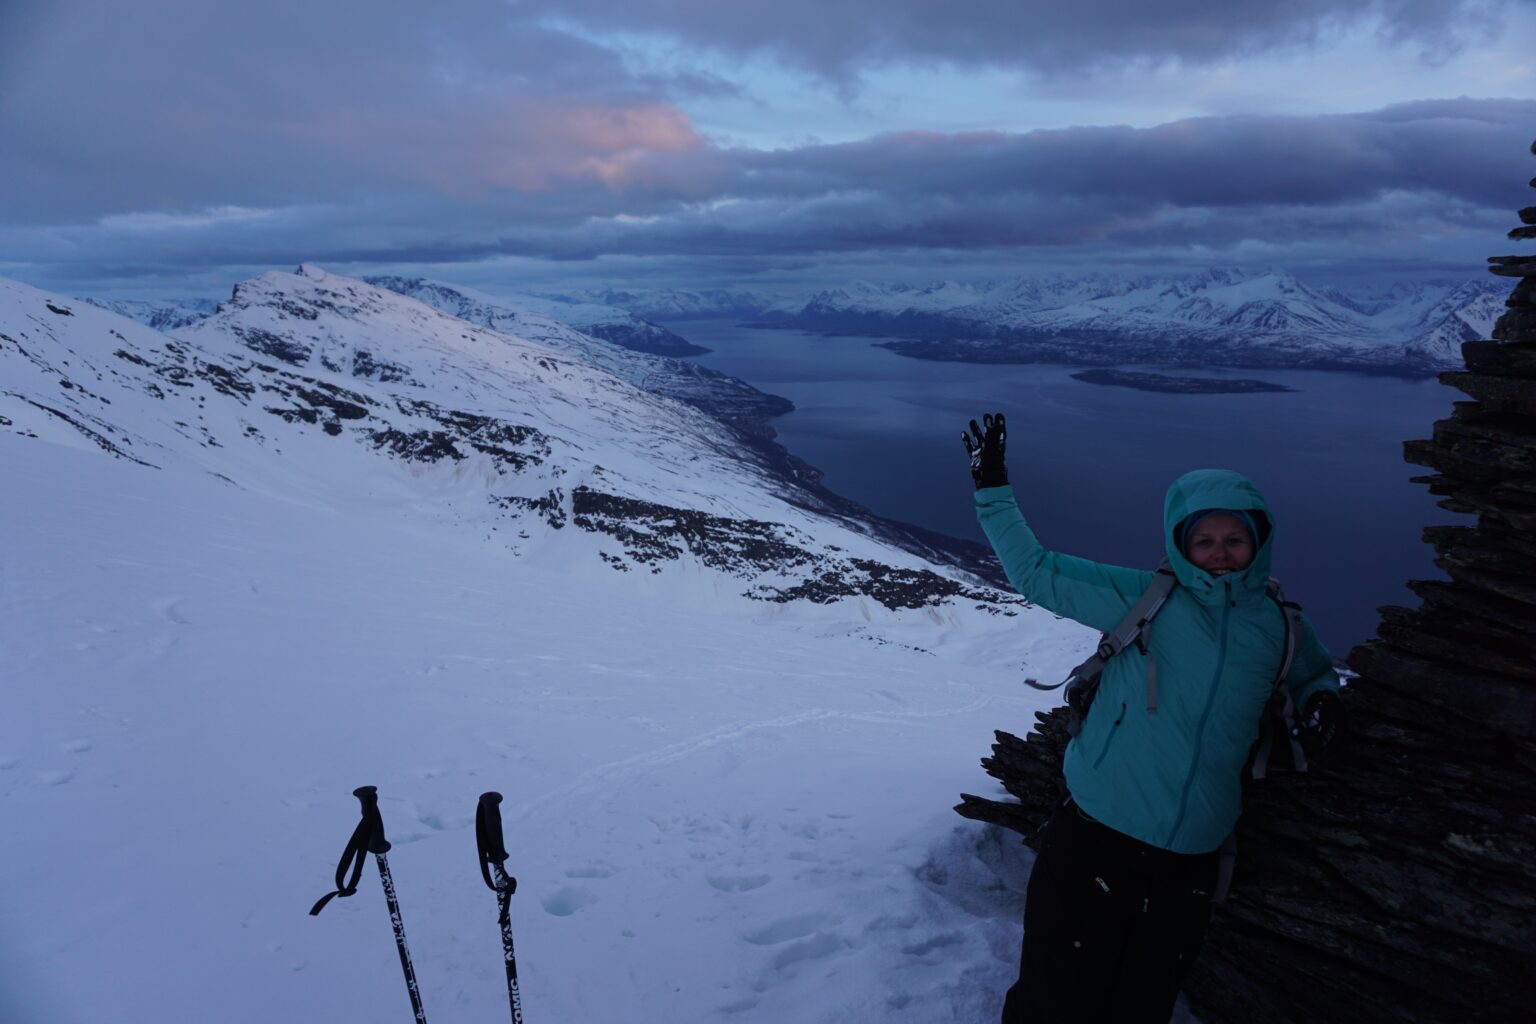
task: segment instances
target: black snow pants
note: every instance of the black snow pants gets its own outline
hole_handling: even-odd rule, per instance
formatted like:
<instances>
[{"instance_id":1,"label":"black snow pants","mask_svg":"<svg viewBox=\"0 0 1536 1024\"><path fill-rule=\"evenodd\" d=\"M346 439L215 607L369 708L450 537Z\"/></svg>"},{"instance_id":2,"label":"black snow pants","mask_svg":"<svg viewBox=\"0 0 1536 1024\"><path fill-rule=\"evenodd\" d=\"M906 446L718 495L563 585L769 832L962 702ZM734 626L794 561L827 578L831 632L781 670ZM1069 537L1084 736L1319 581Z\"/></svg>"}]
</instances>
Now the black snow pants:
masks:
<instances>
[{"instance_id":1,"label":"black snow pants","mask_svg":"<svg viewBox=\"0 0 1536 1024\"><path fill-rule=\"evenodd\" d=\"M1211 896L1217 880L1219 853L1182 855L1145 844L1091 819L1070 802L1057 811L1045 829L1027 890L1020 977L1006 996L1002 1024L1168 1024L1181 985L1200 948L1211 913Z\"/></svg>"}]
</instances>

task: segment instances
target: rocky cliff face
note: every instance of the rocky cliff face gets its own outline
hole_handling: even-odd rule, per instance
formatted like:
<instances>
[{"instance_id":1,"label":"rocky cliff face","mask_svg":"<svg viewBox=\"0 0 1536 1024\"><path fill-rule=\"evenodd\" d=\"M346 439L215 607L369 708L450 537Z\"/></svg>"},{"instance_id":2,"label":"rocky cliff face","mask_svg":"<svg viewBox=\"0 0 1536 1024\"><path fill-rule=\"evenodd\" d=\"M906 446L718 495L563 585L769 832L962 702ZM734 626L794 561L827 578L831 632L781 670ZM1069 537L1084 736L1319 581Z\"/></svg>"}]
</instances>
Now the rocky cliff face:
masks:
<instances>
[{"instance_id":1,"label":"rocky cliff face","mask_svg":"<svg viewBox=\"0 0 1536 1024\"><path fill-rule=\"evenodd\" d=\"M1465 368L1441 377L1471 397L1434 426L1432 439L1405 444L1407 461L1436 471L1420 479L1452 510L1476 517L1473 523L1425 530L1449 579L1410 584L1423 600L1419 608L1384 607L1377 637L1352 651L1348 663L1360 674L1345 690L1352 735L1336 762L1310 774L1278 776L1250 788L1238 834L1241 852L1233 896L1217 913L1204 952L1186 989L1197 1012L1207 1022L1529 1021L1536 997L1536 645L1536 256L1491 258L1492 272L1518 280L1490 340L1464 344ZM964 796L960 814L1019 830L1029 840L1047 818L1061 791L1059 763L1067 738L1058 712L1045 716L1025 740L1003 733L983 765L1019 802ZM1536 238L1536 207L1525 207L1511 239Z\"/></svg>"}]
</instances>

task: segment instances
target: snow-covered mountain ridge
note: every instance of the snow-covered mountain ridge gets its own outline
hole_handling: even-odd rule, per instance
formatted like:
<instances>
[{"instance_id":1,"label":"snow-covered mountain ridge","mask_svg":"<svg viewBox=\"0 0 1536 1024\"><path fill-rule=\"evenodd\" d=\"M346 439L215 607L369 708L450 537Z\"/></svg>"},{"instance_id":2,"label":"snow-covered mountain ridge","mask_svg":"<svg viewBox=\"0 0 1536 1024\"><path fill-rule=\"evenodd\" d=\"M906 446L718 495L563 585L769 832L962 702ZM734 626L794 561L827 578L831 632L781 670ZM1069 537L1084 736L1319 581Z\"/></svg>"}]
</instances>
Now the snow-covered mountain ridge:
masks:
<instances>
[{"instance_id":1,"label":"snow-covered mountain ridge","mask_svg":"<svg viewBox=\"0 0 1536 1024\"><path fill-rule=\"evenodd\" d=\"M481 324L536 332L539 316L634 351L673 358L704 350L646 318L679 322L705 318L732 318L763 326L893 338L891 349L916 358L980 362L1058 362L1089 365L1158 364L1166 365L1341 369L1418 375L1460 365L1460 342L1486 336L1503 309L1503 288L1480 280L1402 283L1385 288L1349 291L1305 284L1285 270L1208 269L1192 275L1125 277L1097 274L913 285L857 281L798 298L739 289L667 289L488 294L416 278L381 277L370 280ZM677 361L629 372L630 379L728 416L743 394L722 395L721 381ZM207 313L195 303L119 303L106 305L160 329L185 326ZM622 375L622 365L610 360L607 368Z\"/></svg>"},{"instance_id":2,"label":"snow-covered mountain ridge","mask_svg":"<svg viewBox=\"0 0 1536 1024\"><path fill-rule=\"evenodd\" d=\"M217 303L210 299L197 298L173 302L154 302L142 300L108 300L86 297L83 301L122 315L160 331L168 331L191 325L213 314L217 308Z\"/></svg>"},{"instance_id":3,"label":"snow-covered mountain ridge","mask_svg":"<svg viewBox=\"0 0 1536 1024\"><path fill-rule=\"evenodd\" d=\"M268 492L296 486L323 492L326 478L349 479L358 459L383 459L405 478L422 477L448 488L454 500L423 499L423 513L441 523L499 534L510 551L542 558L591 559L617 570L670 571L729 577L739 593L762 600L869 598L890 609L975 601L1011 614L1015 601L917 557L870 535L878 531L785 475L717 419L571 356L575 354L617 356L547 322L539 328L566 350L469 323L400 295L306 266L294 274L270 273L241 284L215 314L169 337L125 319L9 282L3 284L5 387L1 427L58 443L90 445L146 466L191 468Z\"/></svg>"},{"instance_id":4,"label":"snow-covered mountain ridge","mask_svg":"<svg viewBox=\"0 0 1536 1024\"><path fill-rule=\"evenodd\" d=\"M534 340L582 362L604 370L644 390L690 403L718 418L764 431L767 420L792 410L792 404L778 396L768 395L740 380L682 359L612 344L608 337L594 343L590 330L575 330L570 313L587 307L527 296L513 298L493 296L455 285L418 278L376 277L365 279L371 284L418 300L452 316L499 331ZM696 352L705 350L690 346Z\"/></svg>"},{"instance_id":5,"label":"snow-covered mountain ridge","mask_svg":"<svg viewBox=\"0 0 1536 1024\"><path fill-rule=\"evenodd\" d=\"M966 286L943 283L926 288L870 284L822 291L793 312L766 312L755 318L764 325L904 338L888 346L899 353L919 358L982 362L1056 362L1094 364L1156 363L1184 366L1303 367L1423 373L1460 364L1459 342L1485 336L1502 309L1502 287L1479 281L1415 286L1355 300L1337 291L1310 288L1285 271L1212 270L1184 277L1117 278L1105 276L1029 278L1005 284Z\"/></svg>"},{"instance_id":6,"label":"snow-covered mountain ridge","mask_svg":"<svg viewBox=\"0 0 1536 1024\"><path fill-rule=\"evenodd\" d=\"M529 318L541 316L631 351L672 358L705 353L708 349L691 343L666 328L613 304L575 299L556 299L525 293L494 297L464 287L399 276L373 276L362 278L368 283L427 301L432 305L439 304L422 296L435 293L444 304L437 307L463 318L481 322L473 313L494 307L500 316L516 311ZM448 305L458 306L464 312L457 312Z\"/></svg>"},{"instance_id":7,"label":"snow-covered mountain ridge","mask_svg":"<svg viewBox=\"0 0 1536 1024\"><path fill-rule=\"evenodd\" d=\"M660 320L680 321L703 318L749 317L770 310L794 310L800 304L791 299L745 289L690 289L668 288L625 290L611 288L570 291L548 291L542 293L546 298L563 303L596 303L629 311L639 316Z\"/></svg>"},{"instance_id":8,"label":"snow-covered mountain ridge","mask_svg":"<svg viewBox=\"0 0 1536 1024\"><path fill-rule=\"evenodd\" d=\"M632 351L673 358L704 353L709 350L686 341L670 330L616 306L570 297L557 299L524 293L494 299L460 286L446 286L476 301L488 301L532 315L541 315L556 320L565 327ZM123 315L158 330L170 330L191 325L215 312L218 304L211 299L199 298L176 301L110 300L86 296L82 300ZM365 277L367 282L396 291L406 291L423 283L422 279L391 276Z\"/></svg>"}]
</instances>

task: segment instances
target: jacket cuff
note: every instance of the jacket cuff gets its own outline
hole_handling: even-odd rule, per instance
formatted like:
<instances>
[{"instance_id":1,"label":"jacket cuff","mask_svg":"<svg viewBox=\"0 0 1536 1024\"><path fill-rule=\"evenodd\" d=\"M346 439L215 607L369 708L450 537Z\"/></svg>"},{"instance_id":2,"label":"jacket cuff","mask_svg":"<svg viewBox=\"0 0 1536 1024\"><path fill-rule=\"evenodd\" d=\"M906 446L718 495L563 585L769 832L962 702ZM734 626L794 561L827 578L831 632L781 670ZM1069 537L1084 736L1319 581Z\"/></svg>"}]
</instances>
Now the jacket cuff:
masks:
<instances>
[{"instance_id":1,"label":"jacket cuff","mask_svg":"<svg viewBox=\"0 0 1536 1024\"><path fill-rule=\"evenodd\" d=\"M1293 692L1293 705L1299 715L1305 709L1307 701L1315 694L1325 692L1337 694L1340 687L1339 679L1335 671L1330 668L1327 672L1304 683Z\"/></svg>"}]
</instances>

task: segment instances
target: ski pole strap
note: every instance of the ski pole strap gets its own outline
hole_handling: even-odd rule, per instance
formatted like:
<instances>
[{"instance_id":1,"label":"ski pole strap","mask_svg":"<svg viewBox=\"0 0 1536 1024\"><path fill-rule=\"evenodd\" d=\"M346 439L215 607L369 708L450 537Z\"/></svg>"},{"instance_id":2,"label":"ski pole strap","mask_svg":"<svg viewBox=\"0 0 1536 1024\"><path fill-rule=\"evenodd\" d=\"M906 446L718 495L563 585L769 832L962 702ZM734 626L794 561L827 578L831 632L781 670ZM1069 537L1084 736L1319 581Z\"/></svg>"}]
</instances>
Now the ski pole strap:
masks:
<instances>
[{"instance_id":1,"label":"ski pole strap","mask_svg":"<svg viewBox=\"0 0 1536 1024\"><path fill-rule=\"evenodd\" d=\"M502 825L499 806L503 798L499 792L489 791L480 796L476 813L476 834L480 868L483 879L489 888L500 895L505 890L508 897L515 891L516 881L505 874L504 865L509 856L504 845ZM505 885L500 885L491 877L493 864L499 879L505 879Z\"/></svg>"},{"instance_id":2,"label":"ski pole strap","mask_svg":"<svg viewBox=\"0 0 1536 1024\"><path fill-rule=\"evenodd\" d=\"M1067 676L1068 678L1059 683L1050 685L1041 684L1035 679L1031 677L1026 677L1023 681L1025 685L1034 689L1042 691L1052 691L1060 688L1068 684L1075 678L1075 674Z\"/></svg>"},{"instance_id":3,"label":"ski pole strap","mask_svg":"<svg viewBox=\"0 0 1536 1024\"><path fill-rule=\"evenodd\" d=\"M336 889L319 899L309 912L314 917L334 898L355 895L368 852L386 853L391 847L384 835L382 819L377 806L377 789L372 786L365 786L353 791L361 804L362 816L350 838L338 864L335 876ZM350 868L350 878L346 877Z\"/></svg>"}]
</instances>

